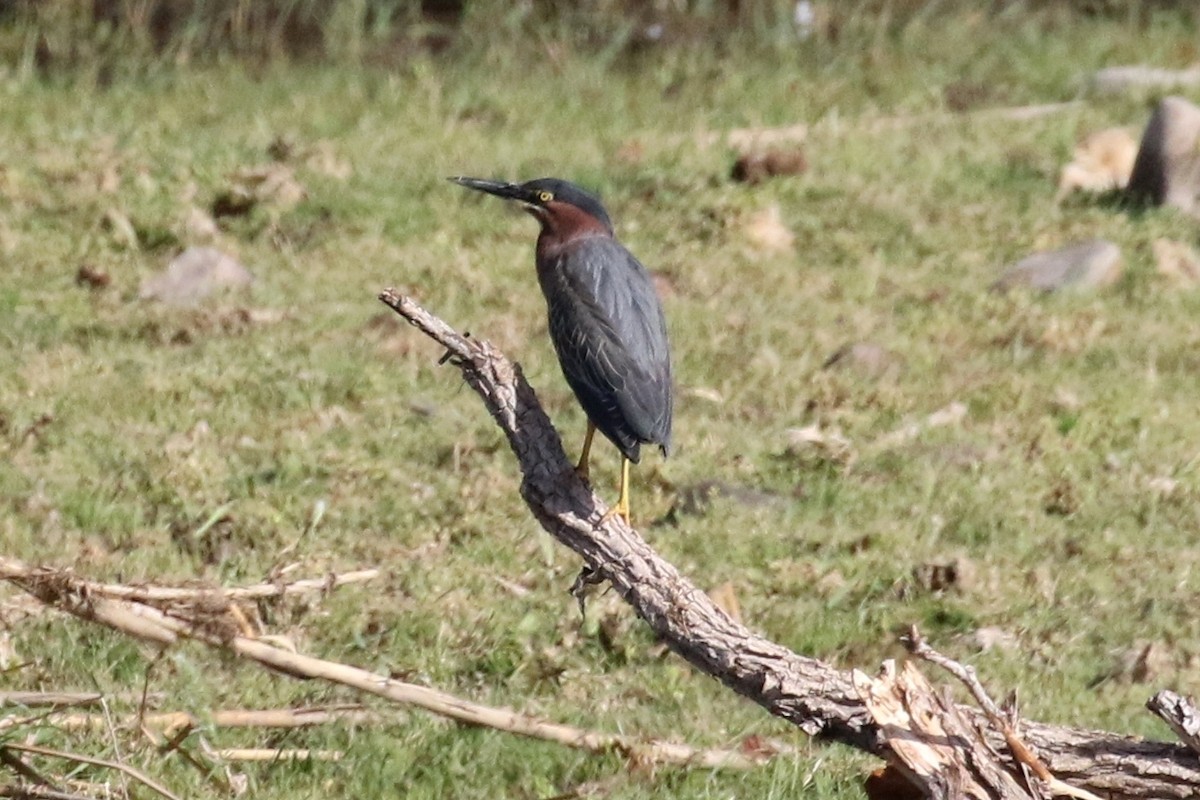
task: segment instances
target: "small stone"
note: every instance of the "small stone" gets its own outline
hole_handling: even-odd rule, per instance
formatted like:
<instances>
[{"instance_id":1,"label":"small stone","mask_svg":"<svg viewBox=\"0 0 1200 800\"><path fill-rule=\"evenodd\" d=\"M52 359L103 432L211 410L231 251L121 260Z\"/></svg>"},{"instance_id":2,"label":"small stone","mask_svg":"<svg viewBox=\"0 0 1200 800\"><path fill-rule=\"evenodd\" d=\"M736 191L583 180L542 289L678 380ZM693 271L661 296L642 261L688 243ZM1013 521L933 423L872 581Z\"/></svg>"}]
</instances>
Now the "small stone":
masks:
<instances>
[{"instance_id":1,"label":"small stone","mask_svg":"<svg viewBox=\"0 0 1200 800\"><path fill-rule=\"evenodd\" d=\"M1075 191L1104 192L1125 187L1130 179L1138 151L1138 143L1127 128L1109 128L1088 135L1076 146L1072 161L1064 167L1060 173L1058 192L1059 199Z\"/></svg>"},{"instance_id":2,"label":"small stone","mask_svg":"<svg viewBox=\"0 0 1200 800\"><path fill-rule=\"evenodd\" d=\"M1200 67L1178 70L1156 68L1143 65L1130 65L1104 68L1096 72L1092 79L1092 88L1099 93L1111 94L1149 89L1169 89L1183 87L1200 86Z\"/></svg>"},{"instance_id":3,"label":"small stone","mask_svg":"<svg viewBox=\"0 0 1200 800\"><path fill-rule=\"evenodd\" d=\"M1157 273L1179 287L1193 287L1200 284L1200 254L1194 248L1183 242L1158 237L1152 244L1152 250L1155 260Z\"/></svg>"},{"instance_id":4,"label":"small stone","mask_svg":"<svg viewBox=\"0 0 1200 800\"><path fill-rule=\"evenodd\" d=\"M1136 201L1175 207L1194 216L1200 216L1200 113L1200 108L1182 97L1167 97L1158 104L1144 132L1127 190L1130 197Z\"/></svg>"},{"instance_id":5,"label":"small stone","mask_svg":"<svg viewBox=\"0 0 1200 800\"><path fill-rule=\"evenodd\" d=\"M1053 292L1069 288L1080 289L1091 289L1110 285L1118 279L1122 272L1120 247L1106 240L1096 239L1072 245L1058 250L1038 253L1028 256L1009 268L992 286L993 290L1003 291L1018 287L1026 287L1046 292Z\"/></svg>"},{"instance_id":6,"label":"small stone","mask_svg":"<svg viewBox=\"0 0 1200 800\"><path fill-rule=\"evenodd\" d=\"M208 247L195 247L187 249L171 260L164 272L146 280L140 290L140 298L154 300L173 306L189 306L197 304L220 290L243 288L253 282L253 276L247 269L232 257L214 248Z\"/></svg>"}]
</instances>

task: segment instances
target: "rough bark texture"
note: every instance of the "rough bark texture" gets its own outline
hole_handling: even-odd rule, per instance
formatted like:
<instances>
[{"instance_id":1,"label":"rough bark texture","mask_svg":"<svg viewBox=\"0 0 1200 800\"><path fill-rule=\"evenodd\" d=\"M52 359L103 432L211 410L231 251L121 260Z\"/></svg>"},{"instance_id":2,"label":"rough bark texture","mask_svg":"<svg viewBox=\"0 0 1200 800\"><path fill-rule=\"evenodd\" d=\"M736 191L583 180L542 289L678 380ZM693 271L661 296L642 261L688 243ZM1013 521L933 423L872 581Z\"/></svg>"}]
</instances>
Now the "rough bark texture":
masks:
<instances>
[{"instance_id":1,"label":"rough bark texture","mask_svg":"<svg viewBox=\"0 0 1200 800\"><path fill-rule=\"evenodd\" d=\"M876 679L856 669L853 679L866 706L885 737L894 756L892 763L903 762L902 770L912 784L931 789L931 796L977 798L981 800L1029 800L1033 798L1002 765L999 757L966 715L943 695L939 695L911 661L898 669L893 661L887 661Z\"/></svg>"},{"instance_id":2,"label":"rough bark texture","mask_svg":"<svg viewBox=\"0 0 1200 800\"><path fill-rule=\"evenodd\" d=\"M1170 690L1163 690L1154 695L1147 703L1147 707L1173 730L1183 743L1189 747L1200 756L1200 712L1190 698L1185 698Z\"/></svg>"},{"instance_id":3,"label":"rough bark texture","mask_svg":"<svg viewBox=\"0 0 1200 800\"><path fill-rule=\"evenodd\" d=\"M407 297L386 289L379 299L448 350L445 358L459 367L509 441L522 473L521 493L538 520L553 537L577 553L599 578L609 582L671 649L704 672L811 735L843 743L882 756L903 770L904 762L892 751L860 696L851 675L765 639L735 622L651 548L617 516L601 521L607 507L576 474L557 433L519 368L484 340L467 339ZM1059 779L1107 798L1155 798L1162 800L1200 797L1200 760L1185 747L1096 732L1025 722L1020 733ZM904 772L927 797L962 797L940 783L944 776L927 778ZM950 705L954 712L979 730L987 726L976 709ZM996 753L1003 751L1003 739L992 733L988 742Z\"/></svg>"}]
</instances>

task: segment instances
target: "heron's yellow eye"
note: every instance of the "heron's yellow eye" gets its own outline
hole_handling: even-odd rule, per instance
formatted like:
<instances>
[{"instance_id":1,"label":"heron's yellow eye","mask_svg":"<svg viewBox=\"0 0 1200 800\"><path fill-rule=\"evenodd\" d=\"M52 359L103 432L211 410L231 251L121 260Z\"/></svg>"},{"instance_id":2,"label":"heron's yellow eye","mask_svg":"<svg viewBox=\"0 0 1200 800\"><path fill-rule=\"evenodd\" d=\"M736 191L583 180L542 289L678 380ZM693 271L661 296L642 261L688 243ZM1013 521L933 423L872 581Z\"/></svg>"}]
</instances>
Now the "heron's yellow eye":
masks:
<instances>
[{"instance_id":1,"label":"heron's yellow eye","mask_svg":"<svg viewBox=\"0 0 1200 800\"><path fill-rule=\"evenodd\" d=\"M543 203L547 203L553 200L554 195L548 191L540 191L538 194L539 201Z\"/></svg>"}]
</instances>

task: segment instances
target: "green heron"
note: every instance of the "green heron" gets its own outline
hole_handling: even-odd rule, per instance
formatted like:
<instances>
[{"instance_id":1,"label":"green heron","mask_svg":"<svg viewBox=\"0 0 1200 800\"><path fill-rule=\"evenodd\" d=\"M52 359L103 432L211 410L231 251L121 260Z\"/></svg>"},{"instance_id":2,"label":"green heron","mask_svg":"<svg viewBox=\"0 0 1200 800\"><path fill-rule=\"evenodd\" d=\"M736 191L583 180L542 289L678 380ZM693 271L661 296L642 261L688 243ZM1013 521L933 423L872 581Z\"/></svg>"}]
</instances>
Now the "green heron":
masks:
<instances>
[{"instance_id":1,"label":"green heron","mask_svg":"<svg viewBox=\"0 0 1200 800\"><path fill-rule=\"evenodd\" d=\"M641 444L659 444L665 457L669 452L672 418L672 370L664 314L648 270L614 237L613 224L598 199L579 187L559 179L544 178L518 184L464 177L450 179L460 185L519 202L542 225L536 246L536 273L548 306L549 332L566 380L588 417L587 430L577 471L586 480L589 475L589 454L596 429L612 442L622 454L619 500L611 511L629 521L629 463L639 463Z\"/></svg>"}]
</instances>

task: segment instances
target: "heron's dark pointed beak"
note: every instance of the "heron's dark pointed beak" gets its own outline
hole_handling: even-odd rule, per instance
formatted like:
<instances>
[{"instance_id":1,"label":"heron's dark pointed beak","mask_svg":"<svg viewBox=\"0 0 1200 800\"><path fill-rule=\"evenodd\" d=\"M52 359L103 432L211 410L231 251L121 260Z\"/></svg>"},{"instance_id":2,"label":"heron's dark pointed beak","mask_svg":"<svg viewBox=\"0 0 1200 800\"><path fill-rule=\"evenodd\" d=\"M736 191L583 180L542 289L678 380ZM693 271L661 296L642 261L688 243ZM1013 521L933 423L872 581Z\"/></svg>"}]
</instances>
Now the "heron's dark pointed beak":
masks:
<instances>
[{"instance_id":1,"label":"heron's dark pointed beak","mask_svg":"<svg viewBox=\"0 0 1200 800\"><path fill-rule=\"evenodd\" d=\"M515 200L525 203L532 203L531 193L517 184L506 182L467 177L457 176L448 179L453 182L465 187L497 196L502 198Z\"/></svg>"}]
</instances>

